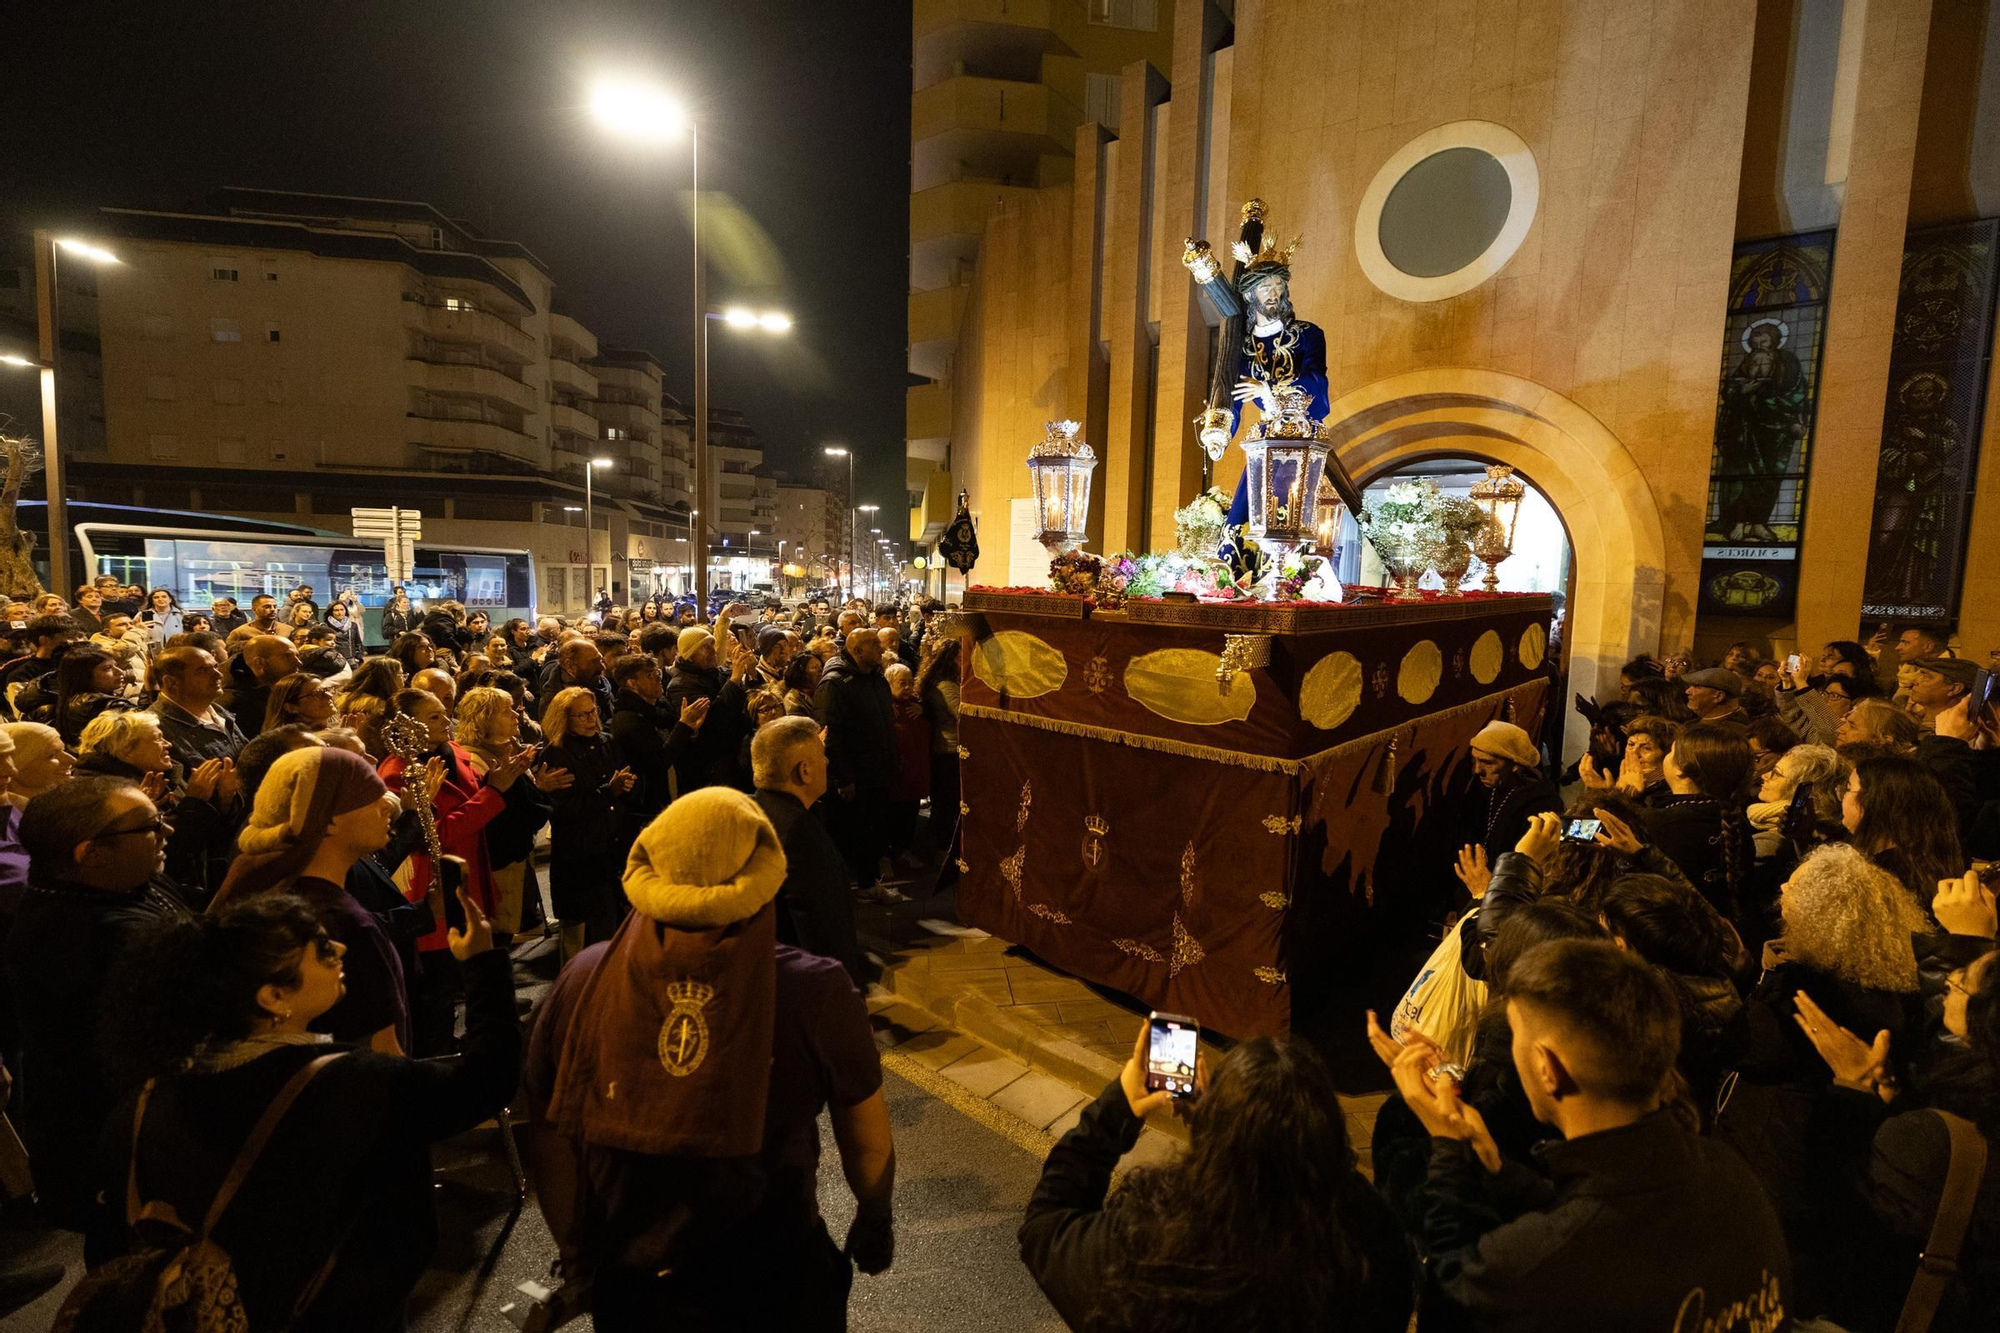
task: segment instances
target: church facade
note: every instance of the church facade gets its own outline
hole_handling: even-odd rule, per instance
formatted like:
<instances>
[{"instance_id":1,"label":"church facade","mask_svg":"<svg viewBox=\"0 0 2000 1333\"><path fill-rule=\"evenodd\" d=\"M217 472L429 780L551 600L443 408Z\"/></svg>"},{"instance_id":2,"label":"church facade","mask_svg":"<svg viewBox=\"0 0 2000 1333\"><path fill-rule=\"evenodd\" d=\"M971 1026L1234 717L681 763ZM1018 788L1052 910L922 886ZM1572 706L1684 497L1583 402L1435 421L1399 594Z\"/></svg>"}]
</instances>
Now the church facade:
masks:
<instances>
[{"instance_id":1,"label":"church facade","mask_svg":"<svg viewBox=\"0 0 2000 1333\"><path fill-rule=\"evenodd\" d=\"M1015 512L1032 492L1024 458L1047 420L1075 419L1098 454L1089 549L1159 549L1173 544L1173 513L1201 488L1204 457L1193 422L1209 402L1215 319L1180 262L1188 239L1233 240L1244 200L1261 198L1274 237L1302 240L1290 263L1291 303L1324 332L1329 424L1348 472L1363 484L1428 458L1510 463L1559 513L1570 546L1563 641L1573 690L1614 689L1618 664L1640 651L1716 654L1739 638L1775 653L1868 634L1880 620L1942 620L1976 658L2000 644L2000 387L1990 375L2000 184L2000 0L1234 0L1181 0L1170 9L1171 57L1122 68L1113 132L1094 119L1077 125L1067 182L1005 191L986 212L951 344L948 442L938 461L981 524L976 584L1036 583L1047 562ZM1213 480L1233 488L1243 455L1232 447Z\"/></svg>"}]
</instances>

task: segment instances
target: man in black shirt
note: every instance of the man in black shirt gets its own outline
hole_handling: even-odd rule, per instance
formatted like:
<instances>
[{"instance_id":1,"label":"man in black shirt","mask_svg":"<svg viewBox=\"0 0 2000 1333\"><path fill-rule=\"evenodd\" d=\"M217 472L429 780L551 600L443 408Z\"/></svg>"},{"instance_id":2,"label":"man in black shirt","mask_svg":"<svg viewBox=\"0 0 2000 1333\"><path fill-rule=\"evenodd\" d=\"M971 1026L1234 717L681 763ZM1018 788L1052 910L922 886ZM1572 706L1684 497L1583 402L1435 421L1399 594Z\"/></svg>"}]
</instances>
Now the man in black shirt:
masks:
<instances>
[{"instance_id":1,"label":"man in black shirt","mask_svg":"<svg viewBox=\"0 0 2000 1333\"><path fill-rule=\"evenodd\" d=\"M775 828L786 857L786 876L778 898L778 940L840 962L859 989L866 990L871 974L858 942L847 867L838 847L811 809L827 791L828 765L818 726L809 717L791 716L768 722L752 739L752 770L757 789L755 799Z\"/></svg>"}]
</instances>

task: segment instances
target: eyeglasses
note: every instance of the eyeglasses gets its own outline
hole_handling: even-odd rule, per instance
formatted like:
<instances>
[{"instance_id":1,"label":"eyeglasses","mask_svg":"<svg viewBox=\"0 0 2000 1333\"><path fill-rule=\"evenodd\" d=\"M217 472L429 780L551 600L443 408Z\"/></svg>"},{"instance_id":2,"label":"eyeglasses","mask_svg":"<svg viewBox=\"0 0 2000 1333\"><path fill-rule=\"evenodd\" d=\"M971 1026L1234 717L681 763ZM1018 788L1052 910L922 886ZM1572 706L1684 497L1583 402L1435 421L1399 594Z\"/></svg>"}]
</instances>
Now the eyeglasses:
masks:
<instances>
[{"instance_id":1,"label":"eyeglasses","mask_svg":"<svg viewBox=\"0 0 2000 1333\"><path fill-rule=\"evenodd\" d=\"M149 834L163 839L172 832L172 825L163 818L156 817L149 822L129 828L102 831L92 837L91 841L107 841L135 834Z\"/></svg>"},{"instance_id":2,"label":"eyeglasses","mask_svg":"<svg viewBox=\"0 0 2000 1333\"><path fill-rule=\"evenodd\" d=\"M583 721L597 718L599 714L596 706L580 710L572 710L567 713L568 719L573 722Z\"/></svg>"}]
</instances>

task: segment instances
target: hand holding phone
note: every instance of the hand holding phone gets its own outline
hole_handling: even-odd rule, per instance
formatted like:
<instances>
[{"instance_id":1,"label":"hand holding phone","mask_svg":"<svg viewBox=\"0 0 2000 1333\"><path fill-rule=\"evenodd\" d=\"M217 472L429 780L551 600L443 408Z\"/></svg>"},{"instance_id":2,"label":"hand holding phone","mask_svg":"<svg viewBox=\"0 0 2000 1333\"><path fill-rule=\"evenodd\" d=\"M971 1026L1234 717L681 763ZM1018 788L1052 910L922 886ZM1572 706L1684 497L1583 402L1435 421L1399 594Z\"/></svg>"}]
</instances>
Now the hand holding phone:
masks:
<instances>
[{"instance_id":1,"label":"hand holding phone","mask_svg":"<svg viewBox=\"0 0 2000 1333\"><path fill-rule=\"evenodd\" d=\"M1192 1097L1196 1090L1196 1076L1199 1051L1199 1026L1196 1020L1184 1016L1154 1012L1149 1016L1144 1071L1144 1084L1148 1092L1165 1092L1177 1099Z\"/></svg>"},{"instance_id":2,"label":"hand holding phone","mask_svg":"<svg viewBox=\"0 0 2000 1333\"><path fill-rule=\"evenodd\" d=\"M1568 842L1593 843L1603 827L1601 820L1593 818L1577 818L1567 821L1561 840Z\"/></svg>"}]
</instances>

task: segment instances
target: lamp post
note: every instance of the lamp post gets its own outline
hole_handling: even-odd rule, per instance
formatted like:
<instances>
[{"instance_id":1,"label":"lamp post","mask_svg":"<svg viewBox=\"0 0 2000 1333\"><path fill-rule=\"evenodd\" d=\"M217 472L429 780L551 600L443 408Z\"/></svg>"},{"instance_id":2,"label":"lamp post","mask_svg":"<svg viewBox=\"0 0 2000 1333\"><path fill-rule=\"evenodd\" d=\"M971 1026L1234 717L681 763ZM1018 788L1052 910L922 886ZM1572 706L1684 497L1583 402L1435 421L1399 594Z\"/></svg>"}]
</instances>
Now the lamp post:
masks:
<instances>
[{"instance_id":1,"label":"lamp post","mask_svg":"<svg viewBox=\"0 0 2000 1333\"><path fill-rule=\"evenodd\" d=\"M858 570L853 568L858 561L860 551L859 540L860 533L859 524L859 514L864 513L872 514L879 511L879 505L857 505L855 509L854 545L850 556L851 576L858 579ZM850 591L850 596L856 595L858 589Z\"/></svg>"},{"instance_id":2,"label":"lamp post","mask_svg":"<svg viewBox=\"0 0 2000 1333\"><path fill-rule=\"evenodd\" d=\"M594 457L587 460L585 471L585 503L583 508L585 529L586 581L588 585L589 602L594 607L596 595L594 556L593 474L596 469L613 466L614 460L608 457ZM609 563L609 551L607 542L607 575Z\"/></svg>"},{"instance_id":3,"label":"lamp post","mask_svg":"<svg viewBox=\"0 0 2000 1333\"><path fill-rule=\"evenodd\" d=\"M707 306L705 259L699 216L698 124L679 103L654 89L630 82L607 81L596 84L590 94L591 113L602 126L623 136L651 142L665 142L685 135L689 144L694 326L694 372L693 493L698 501L706 496L709 466L708 453L709 422L707 324L718 317L734 328L757 327L774 334L789 331L793 322L790 316L776 311L759 314L741 309L713 312ZM697 604L706 610L708 588L707 545L697 530L695 579Z\"/></svg>"},{"instance_id":4,"label":"lamp post","mask_svg":"<svg viewBox=\"0 0 2000 1333\"><path fill-rule=\"evenodd\" d=\"M57 238L49 231L38 229L33 232L37 306L38 360L9 356L6 364L39 369L42 413L42 437L46 489L50 590L66 598L74 591L69 579L65 488L63 478L63 455L60 447L56 377L60 358L60 321L57 257L58 250L101 265L122 263L111 251L74 238Z\"/></svg>"},{"instance_id":5,"label":"lamp post","mask_svg":"<svg viewBox=\"0 0 2000 1333\"><path fill-rule=\"evenodd\" d=\"M846 580L849 596L853 596L855 576L854 561L856 553L856 526L852 508L854 500L854 455L849 449L839 446L825 446L824 453L831 457L844 457L847 461L847 487L843 497L850 509L850 523L845 544L847 552L847 571Z\"/></svg>"}]
</instances>

